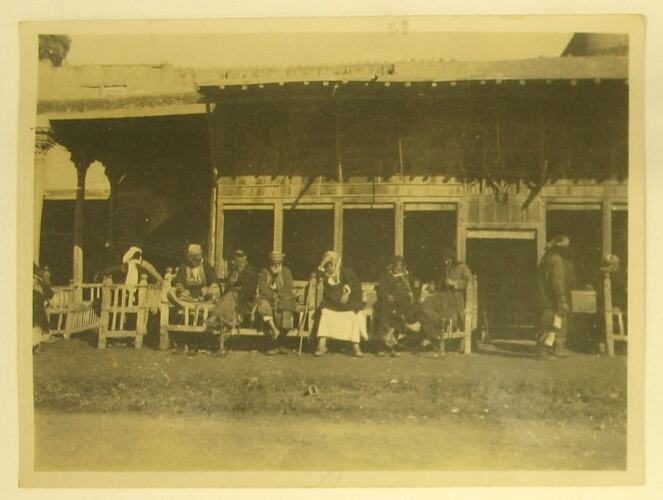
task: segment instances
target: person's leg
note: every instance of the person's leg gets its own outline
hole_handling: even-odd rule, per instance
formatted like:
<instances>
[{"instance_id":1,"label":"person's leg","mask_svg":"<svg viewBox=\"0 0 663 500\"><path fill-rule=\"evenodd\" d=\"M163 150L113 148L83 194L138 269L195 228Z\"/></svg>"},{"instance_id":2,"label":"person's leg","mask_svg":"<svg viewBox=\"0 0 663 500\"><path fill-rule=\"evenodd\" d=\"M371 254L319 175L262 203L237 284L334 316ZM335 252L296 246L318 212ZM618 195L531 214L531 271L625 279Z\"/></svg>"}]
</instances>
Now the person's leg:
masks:
<instances>
[{"instance_id":1,"label":"person's leg","mask_svg":"<svg viewBox=\"0 0 663 500\"><path fill-rule=\"evenodd\" d=\"M540 356L548 355L552 355L552 348L545 343L548 335L553 329L554 311L551 309L543 309L539 315L539 321L537 331L537 351Z\"/></svg>"},{"instance_id":2,"label":"person's leg","mask_svg":"<svg viewBox=\"0 0 663 500\"><path fill-rule=\"evenodd\" d=\"M327 339L326 337L318 337L318 339L317 348L315 352L315 356L321 356L327 353L327 347L326 343Z\"/></svg>"},{"instance_id":3,"label":"person's leg","mask_svg":"<svg viewBox=\"0 0 663 500\"><path fill-rule=\"evenodd\" d=\"M279 354L289 354L290 350L286 347L288 332L293 329L294 319L294 314L290 311L276 311L275 318L276 322L279 327L279 334L275 342Z\"/></svg>"},{"instance_id":4,"label":"person's leg","mask_svg":"<svg viewBox=\"0 0 663 500\"><path fill-rule=\"evenodd\" d=\"M352 356L355 357L363 357L363 352L361 351L360 344L359 342L353 342L352 345Z\"/></svg>"}]
</instances>

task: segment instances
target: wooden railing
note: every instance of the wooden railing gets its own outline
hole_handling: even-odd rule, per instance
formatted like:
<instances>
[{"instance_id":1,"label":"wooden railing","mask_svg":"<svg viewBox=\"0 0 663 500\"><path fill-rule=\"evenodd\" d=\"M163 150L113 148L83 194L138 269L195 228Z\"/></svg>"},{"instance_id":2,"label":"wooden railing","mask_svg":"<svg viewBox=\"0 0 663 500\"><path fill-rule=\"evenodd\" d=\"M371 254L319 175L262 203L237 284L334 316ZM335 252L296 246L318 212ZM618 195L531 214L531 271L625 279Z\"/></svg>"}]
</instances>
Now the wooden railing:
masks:
<instances>
[{"instance_id":1,"label":"wooden railing","mask_svg":"<svg viewBox=\"0 0 663 500\"><path fill-rule=\"evenodd\" d=\"M46 308L49 320L51 334L62 335L66 340L73 334L89 330L96 330L99 326L99 317L95 309L95 303L101 299L101 284L71 284L67 286L52 287L53 295Z\"/></svg>"}]
</instances>

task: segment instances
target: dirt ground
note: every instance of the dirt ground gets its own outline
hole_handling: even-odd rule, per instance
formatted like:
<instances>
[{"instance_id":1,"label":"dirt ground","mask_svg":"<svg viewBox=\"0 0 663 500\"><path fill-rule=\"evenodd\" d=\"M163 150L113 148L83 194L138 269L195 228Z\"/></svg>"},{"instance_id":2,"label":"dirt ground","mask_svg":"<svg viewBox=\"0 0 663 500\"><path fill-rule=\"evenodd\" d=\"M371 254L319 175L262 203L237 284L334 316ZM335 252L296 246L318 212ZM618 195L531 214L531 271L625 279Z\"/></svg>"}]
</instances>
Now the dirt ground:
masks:
<instances>
[{"instance_id":1,"label":"dirt ground","mask_svg":"<svg viewBox=\"0 0 663 500\"><path fill-rule=\"evenodd\" d=\"M382 358L369 354L358 360L340 351L318 359L309 354L268 357L257 351L257 341L242 339L227 356L218 358L200 353L194 356L117 345L100 352L83 337L50 344L34 357L36 428L36 464L40 470L135 470L294 469L542 469L623 469L626 463L626 357L611 358L579 354L554 361L538 361L525 343L497 343L469 356L452 353L440 359L405 352L401 358Z\"/></svg>"}]
</instances>

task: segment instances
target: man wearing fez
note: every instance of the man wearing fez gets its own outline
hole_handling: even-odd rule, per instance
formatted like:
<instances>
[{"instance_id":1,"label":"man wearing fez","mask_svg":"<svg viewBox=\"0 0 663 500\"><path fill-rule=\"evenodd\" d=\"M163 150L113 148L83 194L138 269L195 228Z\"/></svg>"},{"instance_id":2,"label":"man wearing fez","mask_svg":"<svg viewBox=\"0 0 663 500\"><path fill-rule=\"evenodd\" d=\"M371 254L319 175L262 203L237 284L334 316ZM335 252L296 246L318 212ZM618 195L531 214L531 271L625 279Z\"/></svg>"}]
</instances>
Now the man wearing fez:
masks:
<instances>
[{"instance_id":1,"label":"man wearing fez","mask_svg":"<svg viewBox=\"0 0 663 500\"><path fill-rule=\"evenodd\" d=\"M288 354L288 350L283 345L288 332L294 327L294 313L296 309L296 297L293 290L293 278L290 269L283 264L284 254L275 251L270 253L268 267L262 269L258 277L258 296L257 311L261 319L261 327L268 340L268 349L265 353L269 355L278 354Z\"/></svg>"},{"instance_id":2,"label":"man wearing fez","mask_svg":"<svg viewBox=\"0 0 663 500\"><path fill-rule=\"evenodd\" d=\"M186 251L186 260L179 267L175 276L172 281L172 285L175 289L178 296L194 299L204 299L210 294L210 286L214 284L218 285L218 278L212 266L204 259L201 245L197 244L189 244Z\"/></svg>"}]
</instances>

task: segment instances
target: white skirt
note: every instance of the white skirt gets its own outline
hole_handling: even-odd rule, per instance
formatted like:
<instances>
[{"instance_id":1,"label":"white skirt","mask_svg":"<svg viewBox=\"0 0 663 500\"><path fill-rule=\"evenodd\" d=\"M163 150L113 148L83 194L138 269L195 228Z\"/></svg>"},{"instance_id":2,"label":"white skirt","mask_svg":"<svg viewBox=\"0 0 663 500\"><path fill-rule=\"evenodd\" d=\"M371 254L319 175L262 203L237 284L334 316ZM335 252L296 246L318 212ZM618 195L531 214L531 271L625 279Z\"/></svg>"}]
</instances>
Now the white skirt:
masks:
<instances>
[{"instance_id":1,"label":"white skirt","mask_svg":"<svg viewBox=\"0 0 663 500\"><path fill-rule=\"evenodd\" d=\"M321 312L320 322L317 334L318 337L325 337L337 340L348 341L355 343L359 343L361 339L367 340L367 335L366 320L362 311L357 312L349 311L338 312L329 309L323 308Z\"/></svg>"}]
</instances>

